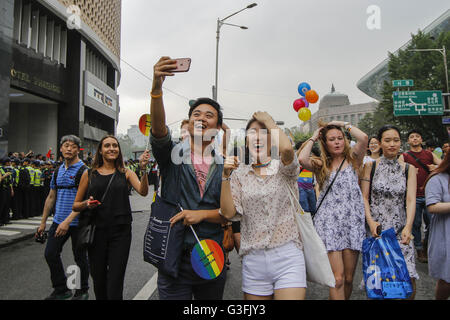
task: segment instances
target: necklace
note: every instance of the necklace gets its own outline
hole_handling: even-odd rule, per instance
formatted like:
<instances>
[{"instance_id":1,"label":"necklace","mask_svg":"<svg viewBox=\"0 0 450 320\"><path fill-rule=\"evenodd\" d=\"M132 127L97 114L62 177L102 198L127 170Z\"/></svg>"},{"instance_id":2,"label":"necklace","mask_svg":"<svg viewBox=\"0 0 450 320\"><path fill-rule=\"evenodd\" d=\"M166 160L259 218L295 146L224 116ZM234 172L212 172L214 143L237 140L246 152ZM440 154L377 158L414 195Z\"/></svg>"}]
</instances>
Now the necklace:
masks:
<instances>
[{"instance_id":1,"label":"necklace","mask_svg":"<svg viewBox=\"0 0 450 320\"><path fill-rule=\"evenodd\" d=\"M260 168L269 166L271 162L271 158L268 162L260 164L253 164L252 166L255 168Z\"/></svg>"}]
</instances>

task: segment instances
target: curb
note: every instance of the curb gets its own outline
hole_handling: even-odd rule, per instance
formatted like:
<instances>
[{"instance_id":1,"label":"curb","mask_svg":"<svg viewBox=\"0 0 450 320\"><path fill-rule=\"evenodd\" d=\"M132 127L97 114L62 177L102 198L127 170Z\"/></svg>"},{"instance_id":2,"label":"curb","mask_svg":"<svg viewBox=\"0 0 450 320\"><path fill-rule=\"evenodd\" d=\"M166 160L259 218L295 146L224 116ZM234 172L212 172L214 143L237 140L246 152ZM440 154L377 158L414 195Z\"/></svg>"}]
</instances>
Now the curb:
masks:
<instances>
[{"instance_id":1,"label":"curb","mask_svg":"<svg viewBox=\"0 0 450 320\"><path fill-rule=\"evenodd\" d=\"M4 248L22 241L30 239L34 237L35 232L32 233L24 234L15 238L2 242L0 242L0 248Z\"/></svg>"}]
</instances>

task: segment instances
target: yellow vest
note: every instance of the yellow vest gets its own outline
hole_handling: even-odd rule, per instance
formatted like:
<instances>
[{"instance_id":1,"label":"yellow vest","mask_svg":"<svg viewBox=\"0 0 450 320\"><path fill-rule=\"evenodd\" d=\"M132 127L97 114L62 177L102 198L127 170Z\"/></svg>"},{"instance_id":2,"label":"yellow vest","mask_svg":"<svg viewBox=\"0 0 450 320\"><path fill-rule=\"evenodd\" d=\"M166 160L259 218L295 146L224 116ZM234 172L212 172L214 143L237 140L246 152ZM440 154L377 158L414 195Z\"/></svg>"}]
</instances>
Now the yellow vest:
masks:
<instances>
[{"instance_id":1,"label":"yellow vest","mask_svg":"<svg viewBox=\"0 0 450 320\"><path fill-rule=\"evenodd\" d=\"M41 185L41 181L42 173L40 169L36 168L35 170L34 168L35 173L34 184L35 187L40 187Z\"/></svg>"}]
</instances>

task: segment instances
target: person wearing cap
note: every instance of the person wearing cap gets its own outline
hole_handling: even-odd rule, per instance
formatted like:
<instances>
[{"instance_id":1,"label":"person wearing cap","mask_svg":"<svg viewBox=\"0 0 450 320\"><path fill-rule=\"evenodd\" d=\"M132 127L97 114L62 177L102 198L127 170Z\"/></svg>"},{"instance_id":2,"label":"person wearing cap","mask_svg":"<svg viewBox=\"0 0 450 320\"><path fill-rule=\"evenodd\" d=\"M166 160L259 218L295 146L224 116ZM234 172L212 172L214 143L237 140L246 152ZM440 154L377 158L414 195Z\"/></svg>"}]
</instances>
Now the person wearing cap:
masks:
<instances>
[{"instance_id":1,"label":"person wearing cap","mask_svg":"<svg viewBox=\"0 0 450 320\"><path fill-rule=\"evenodd\" d=\"M220 195L223 166L223 158L220 151L215 149L213 141L218 132L222 127L223 115L219 103L209 98L200 98L190 103L188 130L190 134L189 139L177 144L172 140L171 133L166 123L166 118L163 100L163 82L166 76L173 76L170 70L176 68L176 61L163 56L154 67L154 74L151 95L151 106L152 124L150 139L153 154L159 166L162 182L160 196L168 201L180 204L183 209L170 220L172 226L180 220L186 227L178 278L173 278L160 270L157 281L159 296L161 300L222 299L226 278L226 267L218 277L212 280L205 280L198 276L193 269L190 261L191 251L197 242L193 233L189 226L192 226L200 239L212 239L222 246L224 233L221 224L227 221L219 215L220 203Z\"/></svg>"},{"instance_id":2,"label":"person wearing cap","mask_svg":"<svg viewBox=\"0 0 450 320\"><path fill-rule=\"evenodd\" d=\"M2 158L0 161L0 226L7 224L9 224L9 219L10 201L12 192L12 173L6 170L6 164L10 162L10 158Z\"/></svg>"},{"instance_id":3,"label":"person wearing cap","mask_svg":"<svg viewBox=\"0 0 450 320\"><path fill-rule=\"evenodd\" d=\"M34 185L34 180L35 174L34 170L32 166L32 160L29 158L24 158L23 162L23 166L28 172L29 176L29 180L27 181L27 185L25 185L25 191L24 212L24 217L26 218L33 217L34 210L32 189Z\"/></svg>"},{"instance_id":4,"label":"person wearing cap","mask_svg":"<svg viewBox=\"0 0 450 320\"><path fill-rule=\"evenodd\" d=\"M12 200L12 220L17 220L21 219L21 212L23 206L22 201L23 201L22 196L22 194L19 187L20 173L19 164L20 166L20 160L16 158L13 158L11 162L11 166L14 171L13 191L14 193Z\"/></svg>"},{"instance_id":5,"label":"person wearing cap","mask_svg":"<svg viewBox=\"0 0 450 320\"><path fill-rule=\"evenodd\" d=\"M12 166L12 159L6 156L4 166L4 170L11 173L10 177L9 178L9 184L8 188L9 190L7 194L7 205L8 209L7 215L9 221L10 219L10 212L14 213L15 209L14 208L14 203L13 199L14 195L14 185L16 177L16 172Z\"/></svg>"},{"instance_id":6,"label":"person wearing cap","mask_svg":"<svg viewBox=\"0 0 450 320\"><path fill-rule=\"evenodd\" d=\"M33 169L34 173L34 176L32 180L33 182L31 186L31 195L32 203L31 208L32 206L31 215L32 217L39 216L40 212L41 212L40 203L40 196L39 192L41 177L40 163L38 160L34 160L31 165Z\"/></svg>"},{"instance_id":7,"label":"person wearing cap","mask_svg":"<svg viewBox=\"0 0 450 320\"><path fill-rule=\"evenodd\" d=\"M53 207L55 207L55 212L52 224L48 232L48 239L45 250L45 258L50 270L52 286L54 290L45 300L67 300L71 298L75 300L87 300L89 296L88 293L89 286L88 282L89 274L89 268L86 249L79 248L77 245L79 235L78 218L74 218L72 209L81 176L87 168L79 157L79 154L81 142L79 138L73 135L62 136L60 143L60 151L64 158L64 162L53 175L50 185L51 190L46 199L42 215L41 223L36 233L37 236L45 231L47 219ZM67 286L67 280L61 258L61 254L64 245L70 237L75 262L80 269L81 283L81 288L76 288L74 296L71 290Z\"/></svg>"}]
</instances>

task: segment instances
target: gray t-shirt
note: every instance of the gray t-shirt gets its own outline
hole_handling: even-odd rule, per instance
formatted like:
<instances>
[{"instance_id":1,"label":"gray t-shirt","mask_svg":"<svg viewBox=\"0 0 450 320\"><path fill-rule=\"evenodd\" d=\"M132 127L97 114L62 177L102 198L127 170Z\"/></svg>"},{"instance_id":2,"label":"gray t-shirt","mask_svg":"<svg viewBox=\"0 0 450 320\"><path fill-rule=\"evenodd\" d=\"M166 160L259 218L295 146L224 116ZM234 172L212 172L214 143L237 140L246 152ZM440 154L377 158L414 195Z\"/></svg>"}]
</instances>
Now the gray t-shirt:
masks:
<instances>
[{"instance_id":1,"label":"gray t-shirt","mask_svg":"<svg viewBox=\"0 0 450 320\"><path fill-rule=\"evenodd\" d=\"M430 233L429 238L428 257L429 275L437 279L441 279L450 284L450 211L447 213L431 214ZM428 182L425 189L426 203L427 206L443 202L450 202L449 181L449 175L446 173L442 173L432 177Z\"/></svg>"}]
</instances>

